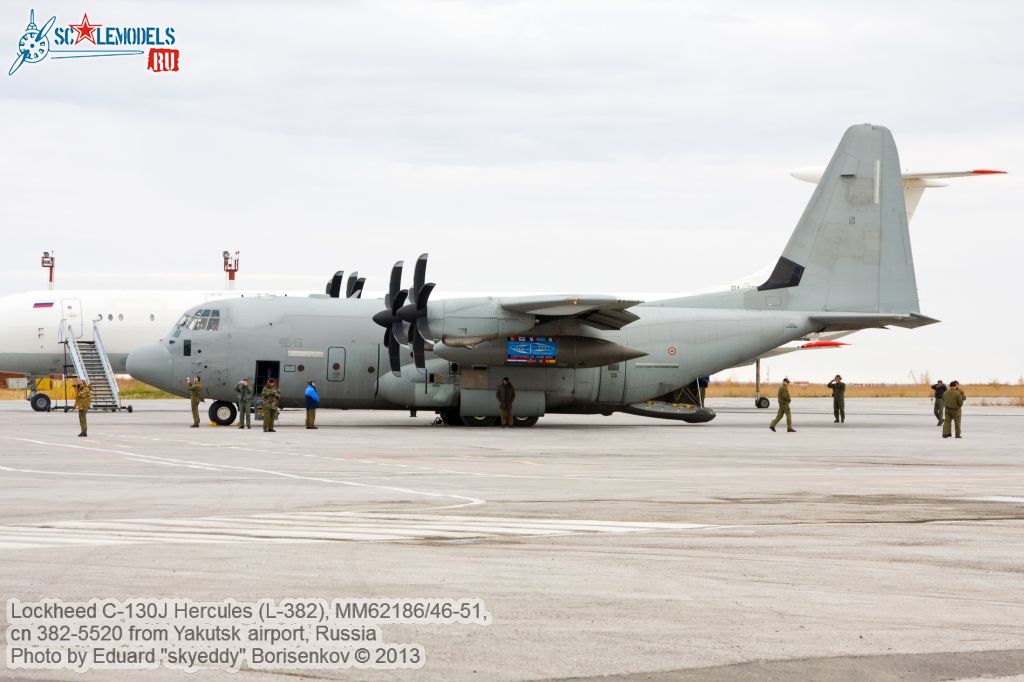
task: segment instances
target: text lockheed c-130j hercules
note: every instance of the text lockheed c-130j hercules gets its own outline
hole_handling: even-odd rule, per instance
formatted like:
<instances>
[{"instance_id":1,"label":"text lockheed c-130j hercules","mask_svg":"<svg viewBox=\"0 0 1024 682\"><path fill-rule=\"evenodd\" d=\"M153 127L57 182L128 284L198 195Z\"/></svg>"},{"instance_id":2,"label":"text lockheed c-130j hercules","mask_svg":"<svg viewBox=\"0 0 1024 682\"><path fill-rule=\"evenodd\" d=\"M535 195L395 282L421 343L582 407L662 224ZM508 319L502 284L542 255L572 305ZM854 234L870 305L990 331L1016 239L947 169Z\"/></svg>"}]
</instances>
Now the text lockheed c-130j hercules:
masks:
<instances>
[{"instance_id":1,"label":"text lockheed c-130j hercules","mask_svg":"<svg viewBox=\"0 0 1024 682\"><path fill-rule=\"evenodd\" d=\"M682 404L681 395L698 377L747 363L780 345L814 334L896 326L914 329L937 321L920 314L900 164L891 132L881 126L857 125L847 129L771 274L761 284L720 292L644 302L597 295L486 297L431 300L434 284L426 282L426 255L417 260L412 287L401 289L402 263L395 265L384 301L315 295L306 299L266 297L227 300L192 308L160 343L140 348L129 356L127 366L133 377L183 396L185 376L201 374L208 396L216 400L210 414L221 424L234 421L234 385L241 377L256 377L257 389L271 375L279 379L283 407L302 406L305 383L314 378L320 386L321 408L433 410L447 423L491 424L499 410L494 390L504 375L516 386L515 416L528 425L546 413L628 413L695 422L710 421L715 413L703 406Z\"/></svg>"}]
</instances>

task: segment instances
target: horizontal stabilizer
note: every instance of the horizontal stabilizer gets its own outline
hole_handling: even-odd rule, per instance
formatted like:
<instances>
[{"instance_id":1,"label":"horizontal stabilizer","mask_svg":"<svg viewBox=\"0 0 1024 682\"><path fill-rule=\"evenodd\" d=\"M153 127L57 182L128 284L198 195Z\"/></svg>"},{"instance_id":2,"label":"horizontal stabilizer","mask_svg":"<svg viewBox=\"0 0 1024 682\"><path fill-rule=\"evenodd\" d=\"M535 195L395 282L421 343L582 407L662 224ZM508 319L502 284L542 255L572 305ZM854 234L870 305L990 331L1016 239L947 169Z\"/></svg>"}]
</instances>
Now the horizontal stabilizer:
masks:
<instances>
[{"instance_id":1,"label":"horizontal stabilizer","mask_svg":"<svg viewBox=\"0 0 1024 682\"><path fill-rule=\"evenodd\" d=\"M951 171L931 171L923 172L903 171L901 175L903 182L913 182L944 178L961 177L985 175L1006 174L1006 171L986 169L972 169L974 170ZM826 167L816 166L814 167L801 167L790 172L791 176L800 180L812 183L819 183Z\"/></svg>"},{"instance_id":2,"label":"horizontal stabilizer","mask_svg":"<svg viewBox=\"0 0 1024 682\"><path fill-rule=\"evenodd\" d=\"M810 317L811 322L820 325L820 332L852 331L873 328L886 328L890 326L894 326L912 329L939 322L940 321L917 313L900 314L886 313L816 313Z\"/></svg>"},{"instance_id":3,"label":"horizontal stabilizer","mask_svg":"<svg viewBox=\"0 0 1024 682\"><path fill-rule=\"evenodd\" d=\"M902 171L901 176L904 188L904 197L909 221L913 216L926 188L944 187L948 184L939 180L946 178L1007 174L1006 171L987 169L974 169L958 171L928 171L924 172ZM818 166L810 166L796 169L790 173L793 178L812 183L818 183L826 168Z\"/></svg>"}]
</instances>

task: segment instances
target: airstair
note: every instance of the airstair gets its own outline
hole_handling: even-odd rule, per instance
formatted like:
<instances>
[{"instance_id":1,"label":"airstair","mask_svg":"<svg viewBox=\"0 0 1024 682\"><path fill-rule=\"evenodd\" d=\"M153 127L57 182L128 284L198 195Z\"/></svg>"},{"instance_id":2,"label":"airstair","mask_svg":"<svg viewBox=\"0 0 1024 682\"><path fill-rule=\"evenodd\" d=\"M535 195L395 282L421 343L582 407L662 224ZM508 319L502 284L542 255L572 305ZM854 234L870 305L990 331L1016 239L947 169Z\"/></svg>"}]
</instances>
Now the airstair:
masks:
<instances>
[{"instance_id":1,"label":"airstair","mask_svg":"<svg viewBox=\"0 0 1024 682\"><path fill-rule=\"evenodd\" d=\"M102 342L98 324L93 321L93 340L76 339L71 324L65 320L62 329L63 342L67 348L67 354L71 361L71 366L66 365L66 369L74 368L74 376L90 384L92 396L91 409L99 411L125 409L130 412L131 408L122 408L117 383Z\"/></svg>"}]
</instances>

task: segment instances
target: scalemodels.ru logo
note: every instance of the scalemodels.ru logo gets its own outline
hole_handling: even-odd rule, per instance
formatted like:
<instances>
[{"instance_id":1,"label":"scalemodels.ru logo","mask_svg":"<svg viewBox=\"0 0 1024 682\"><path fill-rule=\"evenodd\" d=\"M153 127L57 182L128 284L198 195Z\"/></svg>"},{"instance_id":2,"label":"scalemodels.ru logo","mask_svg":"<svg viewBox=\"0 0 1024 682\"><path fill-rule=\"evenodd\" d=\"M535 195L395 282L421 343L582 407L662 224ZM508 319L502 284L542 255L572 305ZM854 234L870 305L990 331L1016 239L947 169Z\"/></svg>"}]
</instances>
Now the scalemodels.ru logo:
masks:
<instances>
[{"instance_id":1,"label":"scalemodels.ru logo","mask_svg":"<svg viewBox=\"0 0 1024 682\"><path fill-rule=\"evenodd\" d=\"M147 69L156 72L179 71L179 50L173 47L176 43L175 28L170 26L125 26L113 24L93 23L86 12L79 23L57 24L56 16L50 17L40 29L35 22L35 10L30 10L29 21L18 42L18 53L9 71L9 76L13 76L23 65L40 63L48 57L53 60L109 57L132 57L147 54L147 50L138 48L148 48Z\"/></svg>"}]
</instances>

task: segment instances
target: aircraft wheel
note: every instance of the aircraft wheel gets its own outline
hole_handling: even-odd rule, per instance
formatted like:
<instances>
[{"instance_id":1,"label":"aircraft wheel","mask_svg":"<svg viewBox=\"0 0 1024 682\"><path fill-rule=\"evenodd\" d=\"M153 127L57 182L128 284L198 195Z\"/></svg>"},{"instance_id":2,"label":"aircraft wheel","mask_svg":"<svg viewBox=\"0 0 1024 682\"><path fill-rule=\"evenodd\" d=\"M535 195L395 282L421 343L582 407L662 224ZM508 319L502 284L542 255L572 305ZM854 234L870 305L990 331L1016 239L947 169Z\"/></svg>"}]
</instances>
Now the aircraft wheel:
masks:
<instances>
[{"instance_id":1,"label":"aircraft wheel","mask_svg":"<svg viewBox=\"0 0 1024 682\"><path fill-rule=\"evenodd\" d=\"M34 411L41 412L46 412L50 411L51 403L51 399L45 394L39 393L32 396L30 403Z\"/></svg>"},{"instance_id":2,"label":"aircraft wheel","mask_svg":"<svg viewBox=\"0 0 1024 682\"><path fill-rule=\"evenodd\" d=\"M131 414L133 411L133 407L130 405L126 408L128 413Z\"/></svg>"},{"instance_id":3,"label":"aircraft wheel","mask_svg":"<svg viewBox=\"0 0 1024 682\"><path fill-rule=\"evenodd\" d=\"M476 426L485 427L492 426L497 423L497 417L491 416L478 416L474 417L470 416L462 416L461 419L466 426Z\"/></svg>"},{"instance_id":4,"label":"aircraft wheel","mask_svg":"<svg viewBox=\"0 0 1024 682\"><path fill-rule=\"evenodd\" d=\"M513 417L513 425L517 427L531 427L538 423L539 417L535 416L529 417Z\"/></svg>"},{"instance_id":5,"label":"aircraft wheel","mask_svg":"<svg viewBox=\"0 0 1024 682\"><path fill-rule=\"evenodd\" d=\"M441 420L446 426L463 426L464 424L462 420L457 413L457 412L449 410L443 410L438 413Z\"/></svg>"},{"instance_id":6,"label":"aircraft wheel","mask_svg":"<svg viewBox=\"0 0 1024 682\"><path fill-rule=\"evenodd\" d=\"M233 403L222 401L215 401L209 409L209 416L211 420L218 425L225 426L232 424L237 415L237 409Z\"/></svg>"},{"instance_id":7,"label":"aircraft wheel","mask_svg":"<svg viewBox=\"0 0 1024 682\"><path fill-rule=\"evenodd\" d=\"M758 408L768 408L770 405L770 401L767 397L762 397L755 400L755 406Z\"/></svg>"}]
</instances>

